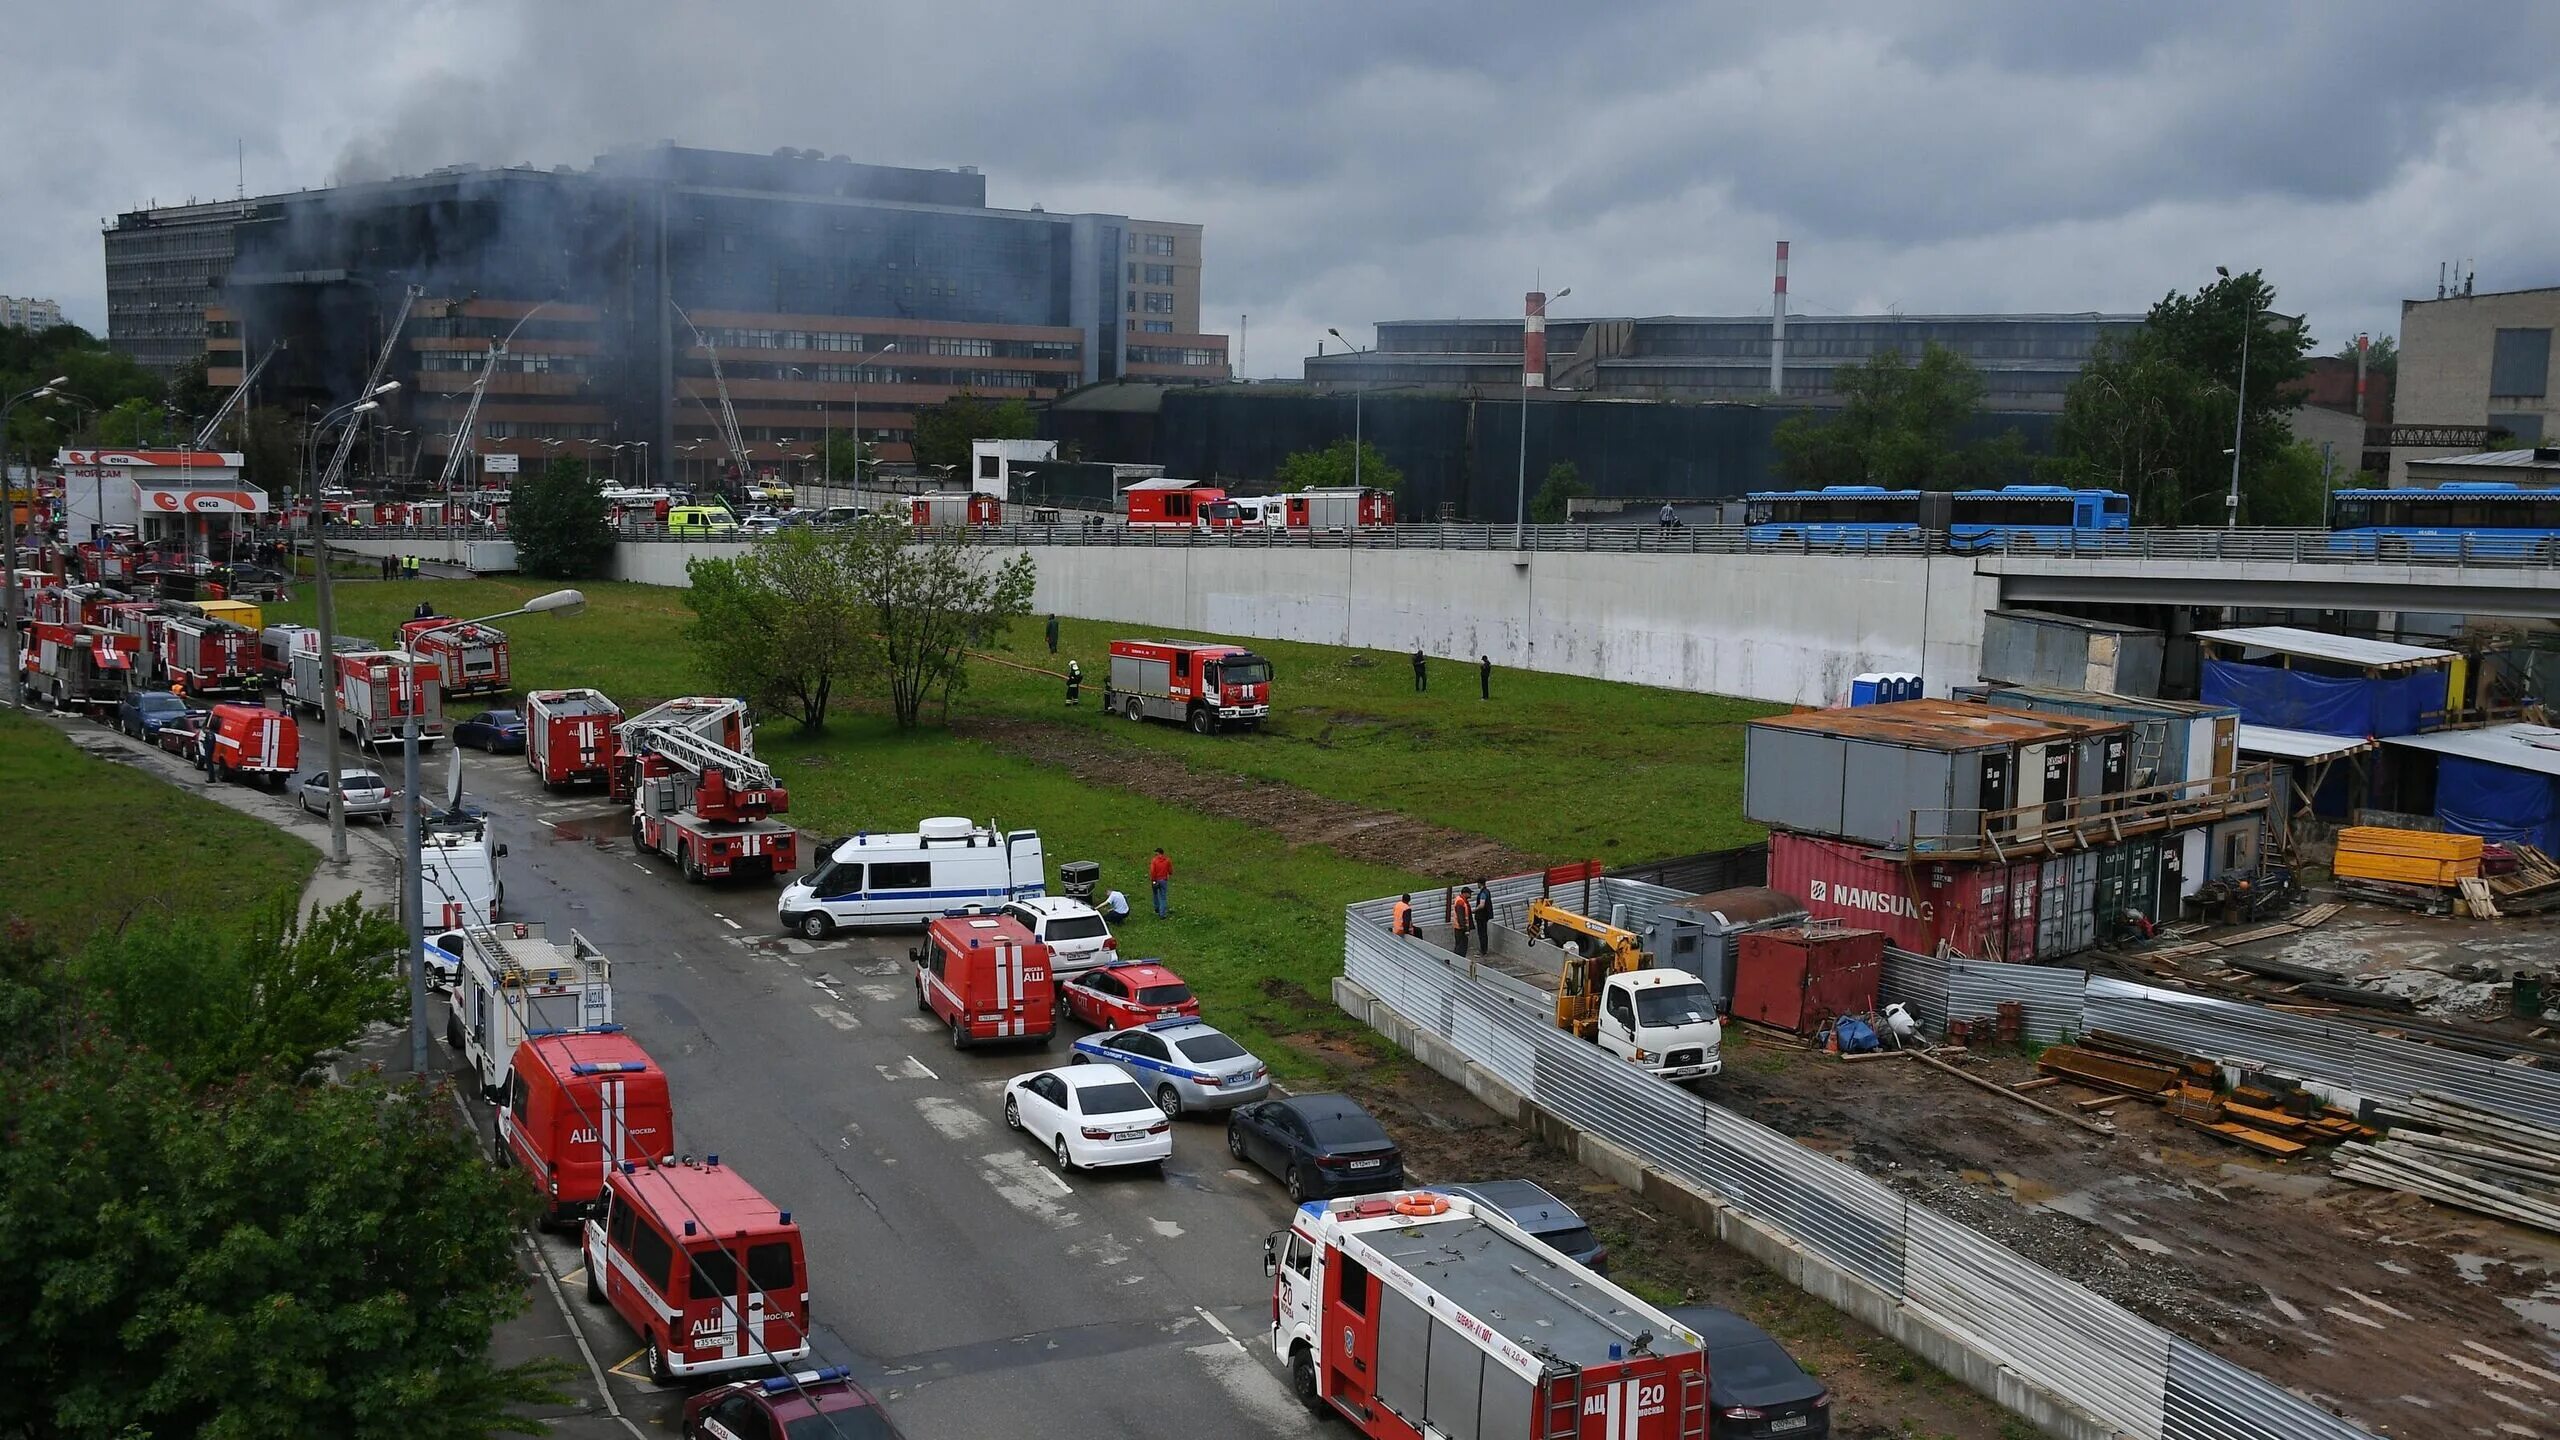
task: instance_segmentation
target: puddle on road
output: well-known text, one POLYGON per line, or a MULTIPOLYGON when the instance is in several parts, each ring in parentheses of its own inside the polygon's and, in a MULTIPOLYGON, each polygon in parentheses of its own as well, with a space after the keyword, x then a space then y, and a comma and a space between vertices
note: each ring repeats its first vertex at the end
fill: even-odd
POLYGON ((616 814, 579 819, 546 822, 553 840, 588 843, 600 850, 609 850, 628 833, 627 817, 616 814))

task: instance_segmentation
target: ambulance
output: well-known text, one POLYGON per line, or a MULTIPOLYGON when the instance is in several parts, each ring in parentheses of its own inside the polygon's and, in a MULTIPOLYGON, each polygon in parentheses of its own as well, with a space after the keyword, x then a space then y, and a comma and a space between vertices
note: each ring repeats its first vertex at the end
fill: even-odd
POLYGON ((1056 991, 1046 948, 1017 920, 999 915, 955 914, 931 921, 922 946, 909 952, 916 976, 917 1007, 947 1024, 954 1048, 964 1050, 982 1042, 1030 1041, 1044 1047, 1054 1038, 1056 1027, 1056 991))
POLYGON ((672 1156, 672 1109, 665 1072, 616 1024, 531 1038, 517 1046, 495 1124, 500 1157, 526 1171, 546 1200, 545 1224, 555 1226, 593 1214, 601 1203, 606 1173, 627 1161, 643 1163, 672 1156))
POLYGON ((808 1356, 810 1315, 801 1231, 791 1218, 712 1154, 699 1163, 643 1165, 628 1161, 606 1174, 601 1214, 586 1221, 582 1245, 588 1297, 612 1307, 642 1340, 648 1373, 658 1383, 741 1369, 788 1365, 808 1356))

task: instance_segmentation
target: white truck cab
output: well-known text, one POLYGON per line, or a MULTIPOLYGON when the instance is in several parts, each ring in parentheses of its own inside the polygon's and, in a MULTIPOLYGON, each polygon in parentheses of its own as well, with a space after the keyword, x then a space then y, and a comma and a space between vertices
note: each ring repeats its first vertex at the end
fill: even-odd
POLYGON ((1714 1076, 1721 1072, 1721 1024, 1709 989, 1698 977, 1685 970, 1656 968, 1629 971, 1609 976, 1604 985, 1595 1041, 1601 1048, 1671 1081, 1714 1076))

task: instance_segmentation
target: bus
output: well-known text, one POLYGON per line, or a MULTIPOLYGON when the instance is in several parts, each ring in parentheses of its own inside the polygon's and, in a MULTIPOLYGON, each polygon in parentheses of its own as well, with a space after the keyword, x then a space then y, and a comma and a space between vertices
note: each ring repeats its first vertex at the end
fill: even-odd
POLYGON ((2560 488, 2520 486, 2502 482, 2460 482, 2429 489, 2349 489, 2333 492, 2330 549, 2337 554, 2384 558, 2535 558, 2560 561, 2560 488))
POLYGON ((2042 485, 2011 485, 1998 488, 1940 492, 1867 486, 1829 486, 1816 490, 1753 493, 1746 497, 1746 533, 1752 542, 1798 544, 1814 548, 1860 549, 1943 536, 1949 549, 1960 552, 2016 548, 2078 548, 2130 529, 2130 498, 2121 492, 2042 485))

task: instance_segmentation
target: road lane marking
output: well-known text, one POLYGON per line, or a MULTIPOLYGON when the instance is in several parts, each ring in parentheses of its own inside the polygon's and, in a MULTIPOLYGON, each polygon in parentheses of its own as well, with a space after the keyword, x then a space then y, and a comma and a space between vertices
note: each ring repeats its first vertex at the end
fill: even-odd
POLYGON ((938 1079, 929 1069, 910 1056, 899 1065, 877 1064, 873 1067, 883 1080, 894 1082, 919 1078, 938 1079))
POLYGON ((1203 1307, 1195 1306, 1195 1310, 1209 1326, 1215 1330, 1240 1352, 1245 1350, 1245 1346, 1213 1313, 1203 1307))
POLYGON ((635 1374, 626 1368, 644 1357, 648 1350, 644 1347, 621 1361, 607 1368, 609 1373, 637 1382, 646 1383, 654 1383, 644 1374, 635 1374))
POLYGON ((965 1102, 946 1096, 919 1096, 915 1103, 927 1124, 947 1139, 964 1143, 977 1141, 989 1132, 989 1121, 965 1102))
POLYGON ((875 1003, 886 1004, 894 1004, 903 997, 899 986, 881 984, 858 984, 853 987, 867 999, 875 1003))
POLYGON ((1053 1187, 1062 1196, 1073 1192, 1038 1160, 1025 1152, 1009 1150, 979 1156, 979 1173, 1005 1202, 1053 1228, 1067 1228, 1080 1224, 1080 1216, 1047 1192, 1053 1187))
POLYGON ((645 873, 649 872, 651 867, 635 861, 632 864, 632 868, 643 871, 645 873))
POLYGON ((939 1080, 938 1076, 928 1067, 911 1055, 904 1057, 906 1064, 914 1070, 922 1073, 925 1078, 939 1080))
POLYGON ((732 930, 742 930, 743 928, 739 923, 727 917, 714 915, 732 930))
POLYGON ((942 1028, 934 1021, 922 1016, 908 1016, 903 1018, 906 1026, 917 1033, 934 1033, 942 1028))
POLYGON ((841 1031, 849 1032, 860 1028, 860 1022, 858 1018, 837 1006, 813 1003, 812 1010, 828 1023, 841 1031))
POLYGON ((1067 1247, 1066 1254, 1088 1258, 1105 1267, 1116 1266, 1126 1263, 1133 1255, 1129 1245, 1114 1235, 1106 1233, 1097 1239, 1083 1242, 1067 1247))
POLYGON ((1242 1168, 1230 1168, 1222 1172, 1228 1176, 1258 1186, 1264 1183, 1261 1177, 1249 1170, 1242 1168))

